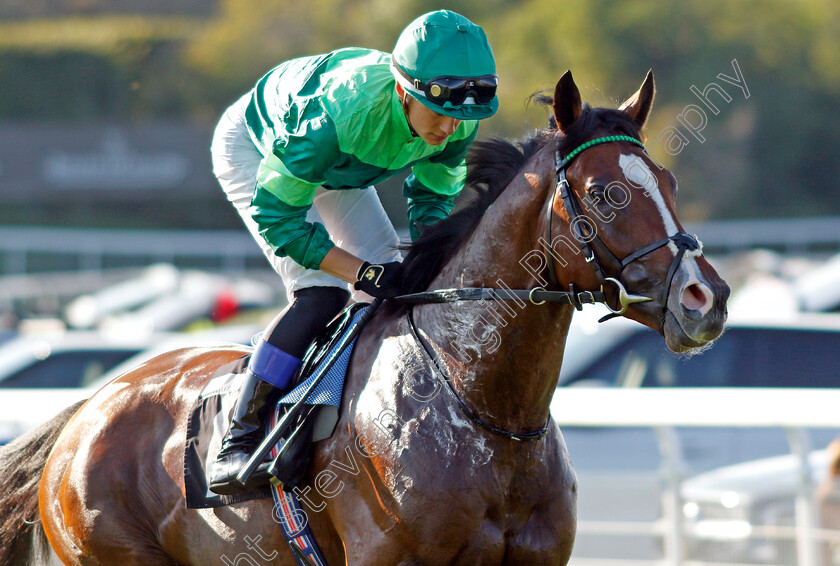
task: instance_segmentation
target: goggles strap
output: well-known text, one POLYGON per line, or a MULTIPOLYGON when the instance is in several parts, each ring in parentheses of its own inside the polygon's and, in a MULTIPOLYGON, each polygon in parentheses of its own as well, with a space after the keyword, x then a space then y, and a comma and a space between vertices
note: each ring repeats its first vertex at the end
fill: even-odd
POLYGON ((391 71, 398 83, 406 90, 413 94, 424 97, 426 96, 420 85, 420 81, 416 79, 410 80, 392 60, 390 67, 391 67, 391 71))
POLYGON ((405 91, 401 99, 401 103, 408 127, 413 138, 419 137, 419 136, 411 123, 409 115, 408 104, 406 99, 408 95, 405 91))

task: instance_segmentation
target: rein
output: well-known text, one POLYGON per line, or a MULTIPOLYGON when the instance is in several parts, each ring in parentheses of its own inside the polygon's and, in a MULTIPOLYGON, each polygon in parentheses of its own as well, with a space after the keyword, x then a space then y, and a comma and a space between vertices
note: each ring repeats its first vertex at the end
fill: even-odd
MULTIPOLYGON (((526 300, 535 305, 541 305, 547 302, 572 305, 578 310, 582 310, 582 304, 603 303, 611 313, 599 319, 599 323, 623 314, 631 304, 654 300, 651 297, 629 294, 619 278, 626 266, 652 252, 672 243, 678 248, 669 270, 662 300, 663 320, 672 281, 685 252, 700 249, 697 238, 682 231, 640 249, 619 260, 592 228, 583 229, 581 219, 588 219, 582 210, 566 177, 566 171, 574 159, 588 148, 605 143, 628 142, 645 149, 642 142, 630 136, 616 135, 597 138, 580 145, 563 157, 558 149, 554 156, 557 182, 546 207, 546 242, 551 245, 552 233, 553 205, 559 193, 568 214, 574 237, 584 255, 584 259, 592 268, 601 285, 599 291, 577 291, 572 283, 567 291, 552 291, 539 286, 528 290, 490 287, 472 287, 434 290, 397 296, 392 301, 409 305, 446 303, 470 300, 513 300, 521 303, 526 300), (614 278, 607 276, 599 262, 591 242, 597 242, 619 268, 614 278), (604 290, 611 283, 618 291, 619 308, 613 308, 608 302, 604 290)), ((421 338, 415 326, 411 309, 407 316, 412 334, 436 369, 435 373, 455 398, 462 413, 478 426, 494 434, 517 441, 540 440, 548 432, 551 421, 550 413, 544 428, 533 432, 517 433, 507 431, 484 421, 470 409, 458 394, 430 346, 421 338)), ((556 288, 561 286, 555 274, 553 254, 547 249, 547 263, 550 285, 556 288)))
POLYGON ((396 302, 413 305, 418 304, 432 304, 474 300, 513 300, 519 302, 528 301, 535 305, 540 305, 549 302, 574 305, 577 310, 581 310, 583 304, 606 303, 604 293, 600 291, 588 291, 576 292, 572 283, 569 291, 550 291, 540 287, 527 290, 485 287, 473 287, 442 289, 403 295, 393 298, 396 302))

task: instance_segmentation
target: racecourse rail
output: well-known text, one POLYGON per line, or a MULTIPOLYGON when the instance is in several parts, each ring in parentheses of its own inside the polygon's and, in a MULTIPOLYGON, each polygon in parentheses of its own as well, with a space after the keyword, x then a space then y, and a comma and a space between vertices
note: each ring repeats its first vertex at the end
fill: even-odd
MULTIPOLYGON (((99 270, 114 266, 125 267, 146 265, 156 262, 168 262, 178 266, 202 266, 227 271, 241 271, 253 266, 268 267, 259 248, 245 230, 211 231, 84 229, 35 227, 8 227, 0 227, 0 274, 19 274, 57 270, 53 259, 60 256, 66 261, 57 268, 61 270, 99 270)), ((686 231, 699 236, 708 255, 725 255, 757 248, 764 248, 792 254, 840 253, 840 217, 812 217, 806 218, 728 220, 685 224, 686 231)))
MULTIPOLYGON (((580 534, 657 535, 664 539, 664 559, 655 561, 615 560, 572 558, 571 566, 677 566, 708 565, 713 563, 683 560, 685 538, 680 497, 680 450, 673 427, 768 427, 784 429, 802 471, 807 469, 807 459, 810 449, 804 430, 810 428, 840 428, 840 390, 829 389, 697 388, 627 389, 572 388, 559 389, 552 402, 551 413, 561 429, 572 427, 649 427, 657 431, 667 485, 662 518, 653 523, 610 521, 580 521, 577 529, 580 534)), ((796 523, 794 527, 775 527, 759 529, 764 536, 796 539, 798 566, 815 566, 819 564, 819 542, 840 540, 840 533, 818 528, 810 473, 799 473, 800 482, 796 505, 796 523)), ((84 390, 39 390, 3 390, 0 394, 0 425, 16 425, 20 432, 90 394, 84 390)))

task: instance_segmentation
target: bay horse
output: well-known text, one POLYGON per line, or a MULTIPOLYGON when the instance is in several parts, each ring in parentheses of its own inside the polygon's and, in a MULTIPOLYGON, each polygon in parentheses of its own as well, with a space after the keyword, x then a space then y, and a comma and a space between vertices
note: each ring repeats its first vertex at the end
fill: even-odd
MULTIPOLYGON (((703 256, 699 241, 683 232, 675 213, 676 178, 644 151, 640 137, 654 98, 653 73, 618 110, 585 106, 569 71, 555 85, 550 126, 518 145, 498 140, 479 142, 469 158, 468 185, 477 190, 477 200, 424 232, 406 255, 406 283, 414 293, 448 288, 413 306, 387 300, 377 311, 356 340, 335 434, 315 444, 308 480, 298 492, 310 526, 329 565, 566 565, 572 551, 576 526, 576 479, 561 432, 549 416, 573 311, 584 303, 603 301, 615 312, 659 331, 672 351, 684 352, 707 346, 723 332, 729 288, 703 256)), ((294 564, 268 498, 213 509, 187 510, 184 497, 183 456, 188 414, 202 387, 218 368, 250 352, 248 347, 182 349, 157 357, 106 385, 75 412, 70 410, 5 450, 2 458, 42 473, 40 482, 0 479, 16 503, 2 508, 3 564, 32 564, 30 555, 40 528, 59 559, 66 565, 168 566, 294 564)))

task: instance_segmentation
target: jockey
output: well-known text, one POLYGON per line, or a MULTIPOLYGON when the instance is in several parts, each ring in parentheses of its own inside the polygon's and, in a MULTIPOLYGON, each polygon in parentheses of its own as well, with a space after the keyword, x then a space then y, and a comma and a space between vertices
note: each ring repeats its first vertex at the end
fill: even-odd
POLYGON ((402 268, 398 237, 372 185, 410 169, 403 187, 412 239, 426 226, 446 217, 464 184, 466 152, 477 135, 478 120, 491 116, 497 111, 495 61, 483 29, 455 12, 440 10, 416 18, 400 35, 392 54, 361 48, 348 48, 283 62, 260 79, 255 87, 227 110, 217 126, 211 148, 214 172, 227 196, 285 284, 290 305, 269 324, 250 357, 248 372, 218 457, 210 472, 210 489, 219 494, 236 493, 234 479, 261 438, 263 407, 271 408, 281 392, 287 389, 308 346, 348 302, 353 287, 356 299, 391 298, 402 293, 402 268))

